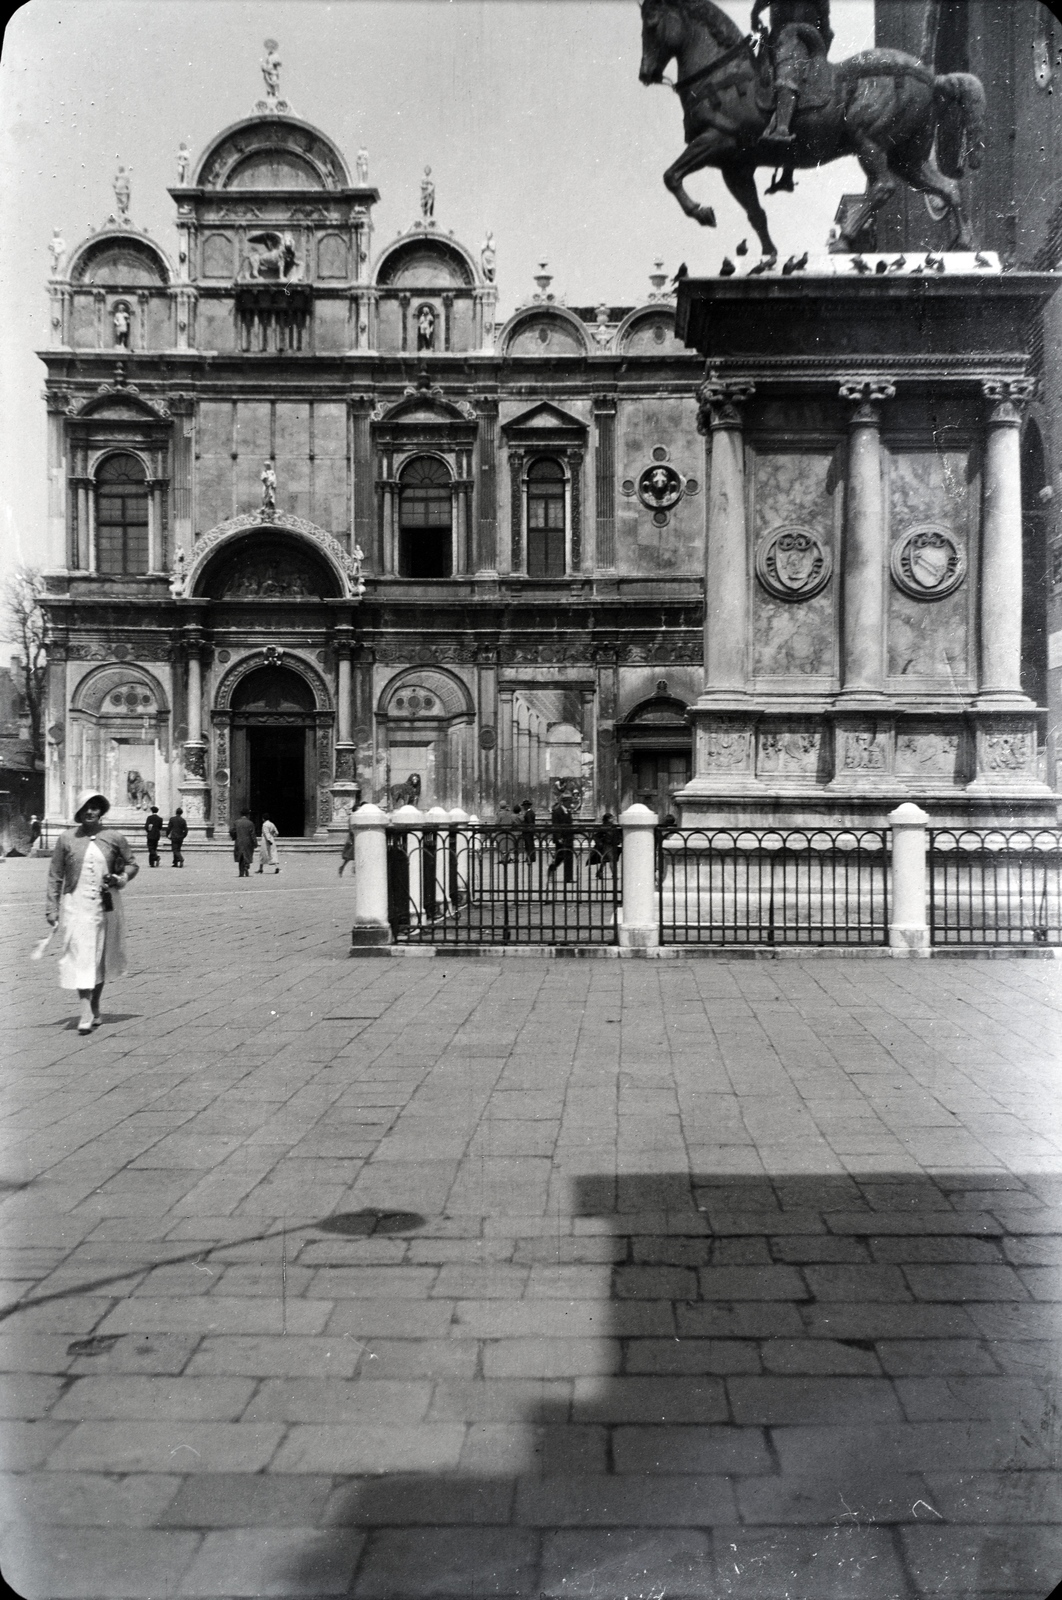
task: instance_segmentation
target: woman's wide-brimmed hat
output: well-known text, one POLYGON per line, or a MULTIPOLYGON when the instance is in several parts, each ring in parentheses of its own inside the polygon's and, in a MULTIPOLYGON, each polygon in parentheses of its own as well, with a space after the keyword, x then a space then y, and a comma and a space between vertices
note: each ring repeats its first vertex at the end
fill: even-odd
POLYGON ((79 795, 74 815, 74 821, 80 824, 85 808, 93 801, 98 801, 101 808, 101 815, 107 812, 110 808, 110 801, 96 789, 86 789, 79 795))

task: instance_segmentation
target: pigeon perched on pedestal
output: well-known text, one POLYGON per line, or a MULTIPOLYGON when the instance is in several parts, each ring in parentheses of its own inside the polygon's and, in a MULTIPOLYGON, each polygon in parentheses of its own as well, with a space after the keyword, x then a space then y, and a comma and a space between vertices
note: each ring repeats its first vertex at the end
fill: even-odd
POLYGON ((724 257, 720 270, 720 277, 728 277, 735 274, 737 269, 733 261, 728 257, 724 257))
POLYGON ((750 269, 748 277, 760 275, 769 270, 773 269, 777 263, 777 255, 763 256, 760 261, 750 269))
POLYGON ((863 257, 858 255, 852 258, 852 266, 858 274, 863 275, 870 273, 871 269, 863 257))
POLYGON ((888 264, 888 271, 893 272, 900 271, 907 263, 905 255, 902 254, 888 264))
POLYGON ((677 288, 680 283, 688 276, 688 267, 686 263, 682 262, 677 269, 672 281, 672 287, 677 288))
POLYGON ((979 268, 990 268, 994 265, 981 251, 977 251, 975 257, 975 265, 979 268))
POLYGON ((741 239, 734 253, 740 257, 746 255, 748 252, 748 243, 746 239, 741 239))

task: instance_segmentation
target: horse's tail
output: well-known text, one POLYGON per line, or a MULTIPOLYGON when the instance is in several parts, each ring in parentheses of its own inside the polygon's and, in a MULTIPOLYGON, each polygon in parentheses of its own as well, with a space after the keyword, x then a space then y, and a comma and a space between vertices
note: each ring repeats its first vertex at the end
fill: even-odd
POLYGON ((982 164, 985 146, 986 97, 981 81, 970 73, 956 72, 935 77, 934 100, 938 117, 938 162, 947 176, 960 177, 967 169, 978 170, 982 164))

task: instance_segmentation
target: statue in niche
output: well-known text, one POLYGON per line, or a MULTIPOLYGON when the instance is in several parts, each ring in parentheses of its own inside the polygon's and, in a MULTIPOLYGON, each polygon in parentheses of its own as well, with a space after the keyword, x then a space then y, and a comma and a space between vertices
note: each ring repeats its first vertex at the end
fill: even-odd
POLYGON ((496 255, 493 232, 488 229, 480 254, 481 269, 486 282, 494 284, 496 275, 496 255))
POLYGON ((118 171, 113 181, 113 186, 118 213, 118 220, 127 223, 131 196, 131 187, 130 176, 132 169, 119 165, 118 171))
POLYGON ((178 174, 177 179, 178 186, 185 186, 190 162, 190 151, 188 141, 183 139, 180 144, 177 159, 178 174))
POLYGON ((174 563, 169 582, 170 591, 172 598, 179 598, 184 595, 187 575, 186 568, 186 553, 183 547, 178 547, 174 559, 174 563))
POLYGON ((277 477, 271 459, 266 459, 260 477, 262 485, 262 510, 276 510, 277 477))
POLYGON ((277 53, 279 44, 276 40, 267 38, 264 42, 266 55, 261 64, 261 69, 268 99, 274 101, 278 99, 280 91, 279 86, 280 71, 282 63, 277 53))
POLYGON ((126 785, 128 802, 135 809, 145 811, 149 810, 155 801, 155 785, 144 779, 138 770, 130 769, 127 773, 126 785))
POLYGON ((434 308, 427 303, 418 308, 417 317, 417 350, 426 351, 435 349, 436 321, 436 314, 434 308))
POLYGON ((130 349, 131 317, 131 311, 126 301, 117 301, 113 309, 112 318, 115 347, 130 349))
POLYGON ((53 228, 52 237, 47 246, 51 256, 51 276, 55 277, 59 275, 59 268, 67 249, 66 242, 62 239, 59 228, 53 228))
POLYGON ((356 171, 359 185, 366 186, 369 181, 369 159, 367 149, 363 146, 358 149, 356 157, 356 171))
POLYGON ((426 220, 432 219, 434 215, 435 195, 435 184, 431 177, 431 167, 426 165, 420 187, 420 202, 422 218, 426 220))

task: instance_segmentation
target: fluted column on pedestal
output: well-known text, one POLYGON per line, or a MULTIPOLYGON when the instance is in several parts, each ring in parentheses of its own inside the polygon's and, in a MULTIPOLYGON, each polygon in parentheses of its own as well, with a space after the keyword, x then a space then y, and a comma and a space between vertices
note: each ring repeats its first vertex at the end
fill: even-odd
POLYGON ((1030 380, 988 379, 981 386, 989 405, 985 441, 980 594, 980 703, 1027 701, 1021 690, 1022 602, 1022 516, 1020 443, 1021 409, 1031 396, 1034 386, 1030 380))
POLYGON ((179 785, 180 803, 188 825, 191 840, 205 836, 209 819, 209 785, 207 779, 207 746, 203 737, 202 714, 202 638, 197 629, 182 641, 186 665, 186 735, 182 750, 182 779, 179 785))
POLYGON ((701 701, 746 694, 749 613, 748 572, 742 403, 755 392, 752 382, 721 381, 712 374, 698 391, 699 409, 698 428, 710 437, 711 478, 705 546, 705 612, 704 635, 705 691, 701 701))
POLYGON ((853 407, 849 422, 846 532, 843 565, 843 631, 842 692, 844 697, 877 698, 884 693, 885 656, 884 643, 885 527, 881 462, 881 403, 895 396, 895 385, 885 377, 869 377, 840 384, 841 397, 853 407))

